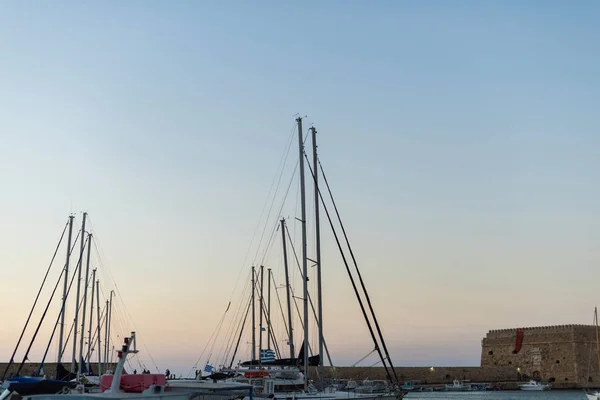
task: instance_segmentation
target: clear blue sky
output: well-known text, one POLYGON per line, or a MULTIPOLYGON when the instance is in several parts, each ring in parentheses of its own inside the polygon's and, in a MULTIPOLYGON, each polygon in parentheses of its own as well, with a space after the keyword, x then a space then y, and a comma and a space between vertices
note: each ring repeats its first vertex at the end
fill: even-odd
MULTIPOLYGON (((320 150, 397 360, 401 364, 478 364, 480 339, 488 329, 540 324, 587 323, 597 302, 600 182, 598 102, 600 94, 600 4, 595 1, 424 1, 312 1, 302 2, 184 1, 22 2, 4 2, 0 16, 0 244, 0 267, 5 278, 16 280, 7 290, 21 300, 15 304, 0 303, 0 314, 14 317, 15 326, 0 326, 1 358, 7 359, 68 212, 89 211, 118 286, 159 364, 186 365, 200 353, 230 296, 297 112, 319 129, 320 150), (174 334, 193 350, 167 349, 174 334), (160 309, 167 320, 158 327, 149 307, 160 309), (207 299, 219 309, 194 307, 207 299), (144 282, 128 288, 129 279, 144 282)), ((371 349, 343 271, 330 240, 325 248, 328 338, 340 361, 351 364, 371 349), (347 315, 338 311, 352 303, 347 315)), ((296 217, 293 207, 284 216, 296 217)))

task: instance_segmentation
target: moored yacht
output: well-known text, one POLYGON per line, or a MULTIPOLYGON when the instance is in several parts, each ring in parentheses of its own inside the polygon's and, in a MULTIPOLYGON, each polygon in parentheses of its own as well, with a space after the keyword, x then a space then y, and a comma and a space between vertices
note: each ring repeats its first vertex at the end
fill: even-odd
POLYGON ((534 380, 531 380, 527 383, 519 385, 520 389, 520 390, 529 391, 539 391, 550 390, 551 386, 549 383, 545 384, 542 383, 534 380))

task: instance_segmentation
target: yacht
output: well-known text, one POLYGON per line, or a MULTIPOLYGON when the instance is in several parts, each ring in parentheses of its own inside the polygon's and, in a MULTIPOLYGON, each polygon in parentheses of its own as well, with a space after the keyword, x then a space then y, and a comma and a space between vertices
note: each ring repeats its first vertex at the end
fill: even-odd
POLYGON ((520 390, 529 391, 539 391, 550 390, 551 386, 550 384, 544 384, 540 382, 532 380, 531 380, 527 383, 519 385, 520 386, 520 390))
POLYGON ((455 379, 452 385, 445 384, 445 389, 448 391, 471 391, 472 389, 471 384, 465 381, 460 381, 455 379))

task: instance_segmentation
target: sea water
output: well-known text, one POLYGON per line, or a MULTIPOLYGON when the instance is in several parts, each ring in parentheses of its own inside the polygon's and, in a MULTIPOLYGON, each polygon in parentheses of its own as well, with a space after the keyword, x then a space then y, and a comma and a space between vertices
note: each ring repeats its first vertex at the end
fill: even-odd
POLYGON ((409 392, 404 399, 427 400, 518 400, 588 400, 583 390, 571 390, 529 391, 523 391, 516 390, 512 391, 483 391, 461 392, 409 392))

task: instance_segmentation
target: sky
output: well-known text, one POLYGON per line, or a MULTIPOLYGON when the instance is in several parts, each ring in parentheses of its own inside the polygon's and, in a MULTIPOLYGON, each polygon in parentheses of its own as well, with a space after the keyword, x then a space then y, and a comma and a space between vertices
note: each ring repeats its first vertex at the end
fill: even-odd
MULTIPOLYGON (((185 375, 197 363, 219 363, 247 301, 251 265, 271 267, 276 285, 285 284, 279 231, 273 231, 279 218, 286 218, 295 246, 300 249, 300 218, 295 117, 304 116, 304 128, 317 127, 319 153, 393 359, 396 365, 479 365, 481 339, 489 329, 590 322, 597 299, 600 228, 599 124, 595 111, 600 93, 600 6, 597 2, 523 1, 326 1, 133 1, 3 2, 0 18, 0 264, 2 275, 0 359, 9 360, 69 214, 74 213, 78 231, 84 210, 90 214, 88 229, 95 235, 91 265, 101 278, 101 303, 115 289, 115 324, 110 332, 114 343, 134 329, 143 345, 140 364, 185 375), (218 330, 229 301, 232 306, 218 330)), ((327 222, 322 214, 324 332, 334 363, 350 366, 374 348, 327 222)), ((18 355, 22 356, 65 261, 64 241, 18 355)), ((45 321, 28 359, 40 360, 54 325, 45 321)), ((308 257, 315 258, 313 191, 308 189, 308 257)), ((282 349, 287 338, 276 300, 273 330, 282 349)), ((249 332, 246 328, 237 359, 249 358, 249 332)), ((58 292, 47 313, 54 322, 60 307, 58 292)), ((301 279, 293 263, 292 284, 301 297, 301 279)), ((294 316, 296 343, 302 341, 298 316, 294 316)), ((310 291, 315 296, 315 267, 310 267, 310 291)), ((58 345, 53 340, 48 358, 55 360, 58 345)), ((313 321, 308 323, 313 345, 316 337, 313 321)), ((275 289, 285 306, 285 290, 275 289)), ((66 319, 73 320, 73 300, 66 319)), ((372 355, 364 365, 378 361, 372 355)))

